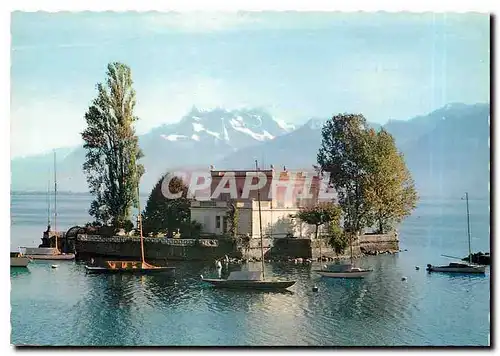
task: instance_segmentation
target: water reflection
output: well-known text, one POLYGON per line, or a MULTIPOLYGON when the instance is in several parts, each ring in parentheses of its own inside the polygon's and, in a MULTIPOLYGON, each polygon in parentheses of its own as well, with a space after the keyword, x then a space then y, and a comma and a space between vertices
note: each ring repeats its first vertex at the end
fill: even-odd
POLYGON ((29 269, 29 266, 28 268, 18 267, 10 267, 10 274, 11 278, 14 277, 26 275, 31 273, 29 269))
MULTIPOLYGON (((422 270, 417 272, 411 264, 401 264, 401 256, 383 255, 358 260, 355 264, 375 269, 367 278, 358 280, 322 278, 313 271, 320 265, 266 264, 266 275, 281 276, 297 281, 295 285, 284 291, 261 291, 218 289, 201 281, 200 274, 208 276, 217 273, 212 263, 174 263, 177 268, 175 280, 164 275, 86 274, 83 263, 68 264, 56 270, 50 270, 50 264, 33 266, 33 274, 58 275, 58 279, 51 279, 53 285, 69 285, 77 291, 65 298, 74 300, 66 303, 64 295, 56 295, 75 319, 67 322, 63 333, 67 339, 58 339, 58 334, 51 334, 52 343, 79 345, 328 345, 379 345, 424 344, 439 337, 457 343, 451 326, 459 322, 459 316, 451 317, 455 309, 475 311, 474 329, 465 327, 475 340, 480 340, 486 327, 478 327, 482 320, 479 316, 488 314, 487 302, 478 313, 477 301, 484 300, 485 287, 476 288, 479 282, 483 286, 483 277, 473 276, 428 275, 422 270), (444 311, 450 327, 443 328, 439 319, 444 311), (318 293, 311 290, 314 285, 319 287, 318 293), (400 279, 403 275, 409 276, 405 282, 400 279)), ((43 315, 54 308, 50 294, 34 290, 28 293, 37 299, 39 313, 43 315)), ((28 282, 31 273, 11 271, 13 285, 25 277, 24 286, 29 289, 35 287, 34 281, 28 282)), ((26 317, 21 317, 20 305, 13 303, 17 311, 15 315, 16 335, 23 335, 22 330, 33 330, 22 324, 26 317)), ((231 265, 222 272, 227 275, 230 271, 257 267, 253 266, 231 265)), ((21 340, 31 340, 28 334, 21 340)))
POLYGON ((120 274, 106 275, 97 275, 89 274, 85 276, 88 286, 87 293, 78 305, 78 309, 85 315, 78 327, 78 333, 86 339, 90 340, 97 345, 134 345, 140 343, 133 320, 133 312, 134 300, 137 295, 140 288, 138 284, 137 276, 120 274))

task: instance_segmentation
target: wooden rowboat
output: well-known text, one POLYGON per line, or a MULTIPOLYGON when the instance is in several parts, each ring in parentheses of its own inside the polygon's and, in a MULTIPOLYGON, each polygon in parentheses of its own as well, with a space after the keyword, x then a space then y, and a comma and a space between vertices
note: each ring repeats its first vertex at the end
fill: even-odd
MULTIPOLYGON (((167 273, 170 277, 175 275, 175 267, 157 266, 150 264, 145 261, 144 240, 142 226, 142 218, 140 213, 138 216, 138 226, 140 234, 141 261, 125 261, 107 260, 103 266, 95 266, 91 264, 85 266, 87 273, 120 273, 143 274, 167 273)), ((138 179, 137 192, 137 196, 140 196, 139 191, 139 181, 138 179)), ((139 211, 141 211, 139 203, 139 211)))
POLYGON ((175 267, 171 267, 155 266, 144 262, 138 261, 106 261, 105 266, 94 266, 86 265, 85 268, 88 273, 126 273, 139 274, 168 273, 171 275, 175 275, 175 267))

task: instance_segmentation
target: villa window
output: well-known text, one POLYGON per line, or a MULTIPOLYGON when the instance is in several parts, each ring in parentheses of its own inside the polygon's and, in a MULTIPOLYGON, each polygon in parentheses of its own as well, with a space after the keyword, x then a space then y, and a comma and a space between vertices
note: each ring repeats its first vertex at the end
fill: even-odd
POLYGON ((227 219, 228 218, 222 217, 223 232, 226 233, 228 232, 228 228, 227 219))
POLYGON ((221 218, 220 216, 216 216, 216 228, 219 229, 220 229, 221 225, 221 218))

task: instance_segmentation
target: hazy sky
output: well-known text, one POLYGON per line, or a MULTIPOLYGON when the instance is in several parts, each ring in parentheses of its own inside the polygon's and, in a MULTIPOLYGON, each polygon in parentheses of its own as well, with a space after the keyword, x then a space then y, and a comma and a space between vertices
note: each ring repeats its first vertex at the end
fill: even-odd
POLYGON ((291 13, 190 13, 186 14, 136 13, 17 13, 12 14, 11 87, 11 157, 41 152, 56 147, 80 144, 80 133, 84 128, 84 113, 96 94, 95 84, 105 79, 106 64, 111 61, 121 61, 131 66, 137 95, 138 133, 143 133, 163 123, 176 122, 194 105, 203 108, 219 106, 230 109, 245 106, 265 107, 275 116, 289 122, 302 122, 312 116, 327 117, 339 112, 361 112, 371 121, 383 123, 390 119, 406 119, 429 112, 450 102, 489 102, 489 16, 476 14, 393 14, 291 13))

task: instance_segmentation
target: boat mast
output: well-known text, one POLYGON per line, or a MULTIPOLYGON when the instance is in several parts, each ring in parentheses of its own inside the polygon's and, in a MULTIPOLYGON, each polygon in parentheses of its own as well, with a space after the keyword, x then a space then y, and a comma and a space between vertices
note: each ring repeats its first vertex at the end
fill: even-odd
POLYGON ((56 250, 58 250, 58 246, 57 225, 57 182, 56 161, 56 152, 54 149, 54 224, 55 242, 55 246, 56 250))
POLYGON ((471 242, 470 225, 469 206, 468 196, 468 192, 466 192, 465 195, 466 200, 467 218, 468 239, 469 260, 470 265, 472 263, 471 246, 471 242))
POLYGON ((138 208, 138 221, 140 236, 141 255, 141 259, 142 263, 145 263, 144 252, 143 235, 142 224, 142 220, 140 204, 140 197, 139 184, 139 180, 138 178, 137 186, 137 190, 138 208))
POLYGON ((352 228, 350 218, 351 209, 349 197, 349 193, 347 190, 347 198, 348 212, 347 216, 348 222, 348 229, 350 249, 350 258, 351 266, 353 263, 353 258, 352 239, 353 239, 352 228))
MULTIPOLYGON (((47 226, 49 231, 50 221, 50 179, 48 180, 47 193, 47 212, 48 224, 47 226)), ((49 173, 50 175, 50 170, 49 173)), ((50 239, 50 236, 49 237, 50 239)))
MULTIPOLYGON (((258 188, 257 191, 258 202, 259 216, 259 226, 261 245, 261 258, 262 274, 263 278, 265 278, 265 274, 264 269, 265 265, 264 264, 264 250, 263 243, 262 226, 261 207, 260 192, 260 188, 258 188)), ((259 170, 257 160, 255 160, 256 170, 257 174, 259 170)), ((267 174, 266 176, 266 181, 267 179, 267 174)))
MULTIPOLYGON (((322 257, 322 241, 320 237, 319 242, 320 256, 320 260, 321 270, 323 270, 322 257)), ((316 226, 316 240, 318 240, 318 228, 319 228, 317 224, 316 226)))

